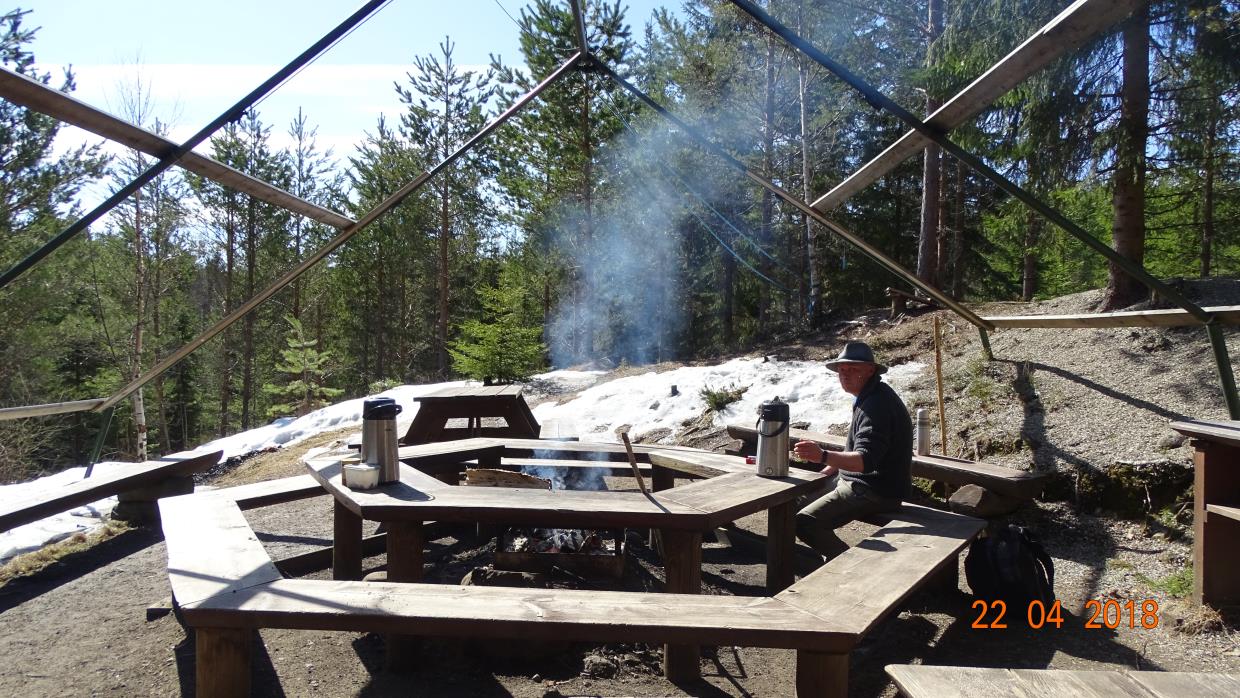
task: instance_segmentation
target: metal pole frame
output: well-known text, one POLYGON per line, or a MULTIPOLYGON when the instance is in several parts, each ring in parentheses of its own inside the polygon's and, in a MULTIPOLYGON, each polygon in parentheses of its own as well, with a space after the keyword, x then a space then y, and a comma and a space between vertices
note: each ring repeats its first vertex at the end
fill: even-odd
POLYGON ((578 51, 561 66, 526 93, 442 161, 407 184, 370 210, 353 225, 343 231, 312 255, 174 353, 167 357, 94 408, 97 412, 111 407, 162 373, 265 301, 343 244, 355 234, 401 203, 406 198, 460 157, 471 150, 484 138, 519 112, 543 91, 574 69, 587 55, 578 51))
POLYGON ((884 109, 935 143, 1006 192, 1105 257, 1117 267, 1169 301, 1185 310, 1206 325, 1218 372, 1231 418, 1240 420, 1240 398, 1237 394, 1231 363, 1219 330, 1213 328, 1212 316, 1179 292, 1151 275, 1140 265, 1126 258, 1082 229, 1057 211, 1005 177, 948 138, 941 130, 927 124, 840 64, 748 0, 729 0, 756 21, 844 81, 860 93, 865 100, 877 109, 884 109))
POLYGON ((108 212, 179 160, 224 125, 237 119, 256 102, 295 73, 371 15, 390 0, 370 0, 346 19, 189 139, 161 157, 158 161, 113 195, 0 276, 0 288, 4 287, 108 212))
POLYGON ((583 9, 584 0, 569 0, 570 7, 574 18, 578 48, 580 52, 588 56, 590 54, 587 42, 586 31, 583 9))
POLYGON ((851 243, 872 259, 892 273, 925 292, 937 301, 955 312, 967 321, 982 329, 993 329, 993 325, 954 300, 933 286, 922 281, 914 274, 858 236, 766 178, 754 172, 721 147, 714 143, 638 88, 627 81, 602 62, 594 59, 592 65, 696 141, 704 148, 724 160, 728 165, 742 173, 752 181, 771 192, 817 222, 851 243))

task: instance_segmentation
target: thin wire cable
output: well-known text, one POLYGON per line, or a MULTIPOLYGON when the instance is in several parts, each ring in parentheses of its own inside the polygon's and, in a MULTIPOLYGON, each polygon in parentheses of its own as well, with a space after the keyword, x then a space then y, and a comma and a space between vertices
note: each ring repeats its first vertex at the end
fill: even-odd
POLYGON ((387 0, 380 7, 332 42, 311 60, 300 67, 275 86, 251 106, 249 110, 254 110, 290 81, 315 62, 346 38, 366 24, 392 4, 393 0, 387 0))
POLYGON ((510 20, 520 29, 524 32, 524 29, 518 21, 509 12, 499 0, 492 0, 510 20))

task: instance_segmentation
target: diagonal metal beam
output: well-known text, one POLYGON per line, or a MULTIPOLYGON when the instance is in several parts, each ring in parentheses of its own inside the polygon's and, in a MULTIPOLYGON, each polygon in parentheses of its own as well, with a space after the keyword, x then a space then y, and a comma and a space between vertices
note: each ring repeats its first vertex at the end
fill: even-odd
POLYGON ((355 12, 188 140, 167 154, 104 202, 72 224, 62 232, 0 276, 1 289, 130 196, 165 170, 224 125, 237 119, 258 100, 270 92, 361 23, 390 0, 371 0, 355 12))
POLYGON ((92 409, 97 412, 113 406, 165 371, 268 299, 343 244, 354 235, 394 208, 430 180, 472 149, 492 132, 520 111, 548 87, 575 69, 586 55, 579 52, 572 56, 556 70, 491 121, 443 160, 408 183, 374 207, 353 225, 343 231, 324 246, 249 300, 178 350, 161 361, 92 409))
MULTIPOLYGON (((944 104, 926 119, 926 124, 945 133, 973 118, 994 101, 1050 62, 1085 43, 1095 35, 1126 17, 1146 0, 1078 0, 1067 8, 944 104)), ((925 148, 932 141, 915 130, 910 131, 814 202, 813 207, 826 211, 831 210, 925 148)))
POLYGON ((1210 323, 1210 316, 1181 293, 1148 273, 1143 266, 1128 259, 1016 184, 952 141, 938 129, 930 126, 853 73, 748 0, 729 0, 734 4, 770 30, 857 90, 870 103, 889 112, 955 157, 998 187, 1105 257, 1125 272, 1171 302, 1183 308, 1203 323, 1210 323))
MULTIPOLYGON (((44 114, 157 158, 163 158, 176 150, 177 144, 154 133, 125 121, 21 74, 0 67, 0 98, 44 114)), ((215 160, 191 151, 186 153, 176 164, 185 169, 258 199, 339 229, 354 224, 353 220, 336 212, 304 200, 215 160)))
POLYGON ((749 179, 795 207, 809 217, 851 243, 876 262, 892 273, 925 292, 931 297, 981 329, 992 330, 992 325, 933 286, 922 281, 914 274, 858 236, 766 178, 753 171, 707 137, 665 108, 644 92, 617 74, 607 65, 594 58, 593 63, 599 70, 677 127, 707 150, 724 160, 729 166, 745 175, 749 179))

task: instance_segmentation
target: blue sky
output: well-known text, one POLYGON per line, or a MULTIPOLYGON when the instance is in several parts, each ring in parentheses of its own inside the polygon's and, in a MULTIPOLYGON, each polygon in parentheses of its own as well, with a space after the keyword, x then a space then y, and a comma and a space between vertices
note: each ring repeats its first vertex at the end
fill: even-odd
MULTIPOLYGON (((32 46, 39 66, 58 77, 61 66, 72 65, 79 85, 74 97, 112 113, 120 112, 120 86, 140 80, 152 92, 154 116, 172 125, 171 139, 185 140, 362 5, 361 0, 211 0, 28 0, 19 7, 32 10, 25 25, 40 28, 32 46)), ((500 54, 506 62, 518 62, 518 30, 500 6, 516 17, 524 3, 520 0, 394 0, 260 105, 262 119, 272 126, 278 145, 299 105, 318 129, 319 142, 343 156, 383 112, 392 117, 400 111, 391 83, 404 78, 414 56, 436 52, 446 34, 455 42, 454 60, 460 65, 486 65, 490 53, 500 54)), ((655 7, 679 7, 679 0, 621 0, 636 38, 655 7)), ((73 129, 65 129, 64 143, 101 140, 73 129)))

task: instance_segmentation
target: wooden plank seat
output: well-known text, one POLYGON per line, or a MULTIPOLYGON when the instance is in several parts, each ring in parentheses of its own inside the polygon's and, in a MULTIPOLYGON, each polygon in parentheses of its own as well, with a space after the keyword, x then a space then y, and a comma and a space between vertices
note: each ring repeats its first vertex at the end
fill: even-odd
POLYGON ((1240 695, 1240 675, 1232 674, 1145 671, 1020 669, 903 665, 890 665, 884 668, 907 698, 1024 698, 1035 695, 1050 696, 1073 696, 1079 698, 1212 698, 1229 695, 1240 695))
MULTIPOLYGON (((812 573, 774 597, 820 618, 823 624, 860 639, 918 589, 933 581, 937 574, 955 578, 959 552, 979 534, 986 524, 983 520, 905 503, 899 511, 890 514, 891 522, 812 573)), ((797 660, 797 695, 836 695, 831 686, 847 686, 848 652, 799 649, 797 660)))
MULTIPOLYGON (((1052 473, 1036 473, 1016 470, 1012 468, 938 455, 914 455, 912 457, 912 475, 957 486, 968 484, 979 485, 998 494, 1021 499, 1031 499, 1039 495, 1051 477, 1052 473)), ((791 444, 803 440, 812 441, 829 450, 843 450, 846 438, 838 436, 794 428, 789 430, 791 444)), ((729 425, 727 429, 730 436, 743 442, 745 453, 751 453, 756 449, 757 433, 754 428, 738 425, 729 425)), ((794 461, 793 467, 806 467, 794 461)))
POLYGON ((844 696, 847 692, 848 653, 865 633, 938 570, 955 563, 955 555, 982 529, 983 521, 908 504, 893 516, 891 524, 774 597, 757 597, 520 589, 398 583, 283 579, 244 520, 239 506, 258 490, 238 488, 245 497, 223 490, 161 500, 173 593, 187 625, 197 632, 197 696, 248 695, 251 631, 257 628, 314 629, 436 636, 568 639, 599 642, 638 641, 683 645, 710 644, 790 648, 798 651, 796 684, 800 696, 844 696))
POLYGON ((92 476, 64 486, 50 489, 29 500, 0 509, 0 531, 4 531, 111 496, 159 484, 169 478, 186 477, 217 464, 222 456, 222 450, 211 453, 188 457, 169 456, 163 459, 132 464, 124 464, 99 471, 92 476))

